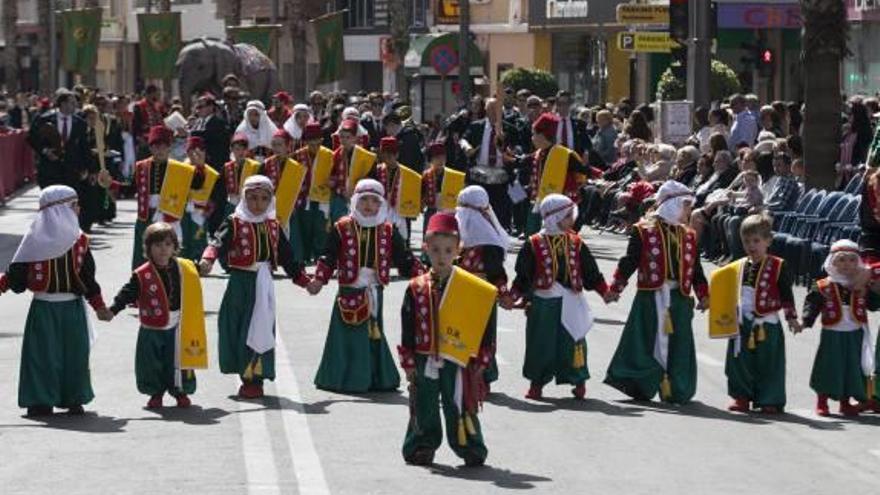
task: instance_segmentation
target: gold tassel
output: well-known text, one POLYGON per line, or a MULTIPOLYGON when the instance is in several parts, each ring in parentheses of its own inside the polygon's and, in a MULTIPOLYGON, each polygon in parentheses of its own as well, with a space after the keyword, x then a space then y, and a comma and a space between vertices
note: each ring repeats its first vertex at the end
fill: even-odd
POLYGON ((459 418, 458 426, 457 431, 457 439, 460 446, 466 446, 467 444, 466 432, 464 423, 464 419, 459 418))
POLYGON ((253 378, 253 362, 249 362, 243 373, 242 378, 246 381, 251 381, 253 378))
POLYGON ((765 341, 767 337, 765 328, 763 324, 759 324, 756 329, 757 330, 757 334, 756 341, 760 343, 765 341))
POLYGON ((475 436, 476 434, 476 429, 472 419, 470 415, 466 414, 465 414, 464 418, 464 422, 467 432, 470 436, 475 436))
POLYGON ((573 365, 572 365, 574 369, 579 369, 585 367, 585 358, 583 346, 577 343, 574 350, 573 365))
POLYGON ((664 332, 667 334, 673 334, 674 330, 673 324, 672 321, 671 315, 668 310, 666 313, 664 324, 664 332))
POLYGON ((756 346, 755 337, 755 330, 753 329, 749 336, 747 343, 747 346, 748 350, 755 350, 756 346))
POLYGON ((256 376, 263 377, 262 358, 258 356, 256 363, 253 368, 253 374, 256 376))
POLYGON ((661 399, 665 400, 671 398, 671 384, 668 377, 668 374, 664 373, 663 379, 661 380, 660 387, 660 391, 661 399))
POLYGON ((368 323, 369 331, 369 340, 381 340, 381 335, 378 324, 376 321, 371 318, 368 323))

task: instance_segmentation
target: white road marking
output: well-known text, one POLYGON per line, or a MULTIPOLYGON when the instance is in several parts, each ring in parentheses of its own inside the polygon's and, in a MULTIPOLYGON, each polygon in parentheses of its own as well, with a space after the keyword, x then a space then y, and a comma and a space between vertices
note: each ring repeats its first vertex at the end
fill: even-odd
POLYGON ((868 451, 871 454, 879 458, 880 458, 880 449, 872 449, 868 451))
POLYGON ((283 332, 278 331, 276 335, 276 346, 275 350, 276 364, 276 378, 275 385, 277 396, 291 400, 295 405, 292 410, 286 409, 281 409, 287 440, 292 456, 298 487, 298 493, 304 495, 319 495, 330 494, 321 463, 316 451, 309 426, 291 361, 285 347, 282 337, 283 332))
POLYGON ((273 448, 266 419, 266 411, 244 411, 253 407, 253 403, 238 401, 239 412, 238 416, 241 426, 242 444, 248 494, 258 495, 277 494, 281 493, 273 448))
POLYGON ((721 367, 725 364, 706 354, 702 353, 697 353, 696 357, 699 362, 705 365, 715 367, 721 367))

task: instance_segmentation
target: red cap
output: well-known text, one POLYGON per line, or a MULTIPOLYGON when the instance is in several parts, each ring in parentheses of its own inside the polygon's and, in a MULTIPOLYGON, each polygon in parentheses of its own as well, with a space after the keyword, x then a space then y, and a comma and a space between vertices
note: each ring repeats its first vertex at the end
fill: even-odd
POLYGON ((349 132, 356 135, 359 125, 357 120, 351 119, 345 119, 340 126, 340 130, 349 132))
POLYGON ((540 115, 533 125, 533 132, 544 135, 548 140, 555 141, 558 126, 560 122, 559 118, 555 115, 550 113, 545 113, 540 115))
POLYGON ((163 125, 157 125, 150 128, 148 136, 148 144, 151 146, 155 144, 163 144, 170 145, 173 139, 173 132, 168 128, 163 125))
POLYGON ((322 129, 320 124, 316 122, 310 122, 306 124, 303 130, 302 137, 302 141, 308 141, 318 139, 323 139, 323 134, 322 129))
POLYGON ((242 133, 235 133, 231 141, 231 146, 237 144, 243 144, 247 147, 249 144, 249 140, 246 134, 242 133))
POLYGON ((435 234, 433 233, 459 235, 459 227, 455 215, 448 213, 435 213, 429 220, 426 231, 426 235, 435 234))
POLYGON ((279 128, 274 132, 273 137, 281 138, 285 140, 287 142, 291 142, 293 139, 291 135, 284 129, 283 128, 279 128))
POLYGON ((399 150, 399 143, 396 137, 390 136, 382 137, 380 141, 379 151, 393 153, 397 153, 399 150))
POLYGON ((212 92, 204 92, 198 99, 199 102, 204 103, 208 103, 212 104, 212 105, 216 103, 216 99, 212 92))
POLYGON ((433 141, 429 146, 428 151, 429 159, 437 155, 446 155, 446 144, 442 141, 433 141))
POLYGON ((40 108, 44 108, 46 109, 50 108, 52 103, 50 99, 47 97, 43 97, 38 100, 38 104, 40 108))
POLYGON ((288 104, 292 102, 292 99, 290 95, 285 91, 279 91, 273 95, 273 99, 274 98, 278 100, 284 104, 288 104))
POLYGON ((205 150, 206 148, 205 140, 199 136, 191 136, 187 139, 186 146, 186 150, 187 152, 191 151, 195 149, 205 150))

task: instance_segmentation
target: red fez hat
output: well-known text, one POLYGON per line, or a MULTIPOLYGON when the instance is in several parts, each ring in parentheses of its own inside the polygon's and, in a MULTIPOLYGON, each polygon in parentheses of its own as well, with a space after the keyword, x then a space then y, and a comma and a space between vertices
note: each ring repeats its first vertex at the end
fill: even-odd
POLYGON ((163 144, 170 145, 173 138, 173 134, 171 130, 163 125, 157 125, 150 128, 148 136, 148 144, 151 146, 155 144, 163 144))
POLYGON ((293 139, 291 135, 284 129, 283 128, 279 128, 274 132, 273 137, 281 138, 285 140, 287 142, 291 142, 293 139))
POLYGON ((285 104, 289 104, 292 100, 291 96, 285 91, 279 91, 273 95, 273 99, 274 98, 285 104))
POLYGON ((340 129, 351 133, 356 134, 359 126, 358 121, 353 119, 344 119, 340 126, 340 129))
POLYGON ((433 233, 459 235, 459 227, 455 215, 448 213, 437 213, 430 217, 426 231, 426 235, 435 234, 433 233))
POLYGON ((395 153, 399 151, 399 143, 396 137, 391 136, 387 136, 382 138, 381 137, 379 151, 386 152, 395 153))
POLYGON ((308 141, 318 139, 323 139, 323 134, 322 129, 320 124, 316 122, 307 123, 303 130, 302 137, 303 141, 308 141))
POLYGON ((429 158, 438 155, 446 155, 446 144, 442 141, 434 141, 429 145, 428 152, 429 158))
POLYGON ((243 144, 248 147, 249 143, 249 140, 246 134, 239 132, 240 133, 235 133, 231 141, 231 145, 239 144, 243 144))
POLYGON ((557 129, 560 121, 558 117, 550 113, 545 113, 540 115, 533 125, 533 132, 544 135, 548 140, 555 141, 557 129))
POLYGON ((204 92, 198 99, 199 102, 204 103, 208 103, 212 104, 212 105, 216 103, 216 99, 214 95, 210 92, 204 92))
POLYGON ((187 152, 191 151, 195 149, 205 150, 206 146, 205 141, 202 137, 198 136, 190 136, 187 140, 186 144, 186 148, 187 152))

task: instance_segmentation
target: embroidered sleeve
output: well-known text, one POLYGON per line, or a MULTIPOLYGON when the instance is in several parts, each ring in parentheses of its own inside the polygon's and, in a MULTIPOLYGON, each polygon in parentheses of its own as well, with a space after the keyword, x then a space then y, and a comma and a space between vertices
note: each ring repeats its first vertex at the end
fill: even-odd
POLYGON ((527 240, 523 245, 517 257, 515 268, 516 275, 510 290, 510 294, 515 301, 527 296, 530 292, 533 286, 533 280, 536 262, 535 257, 531 243, 527 240))
POLYGON ((222 223, 209 240, 209 244, 203 252, 202 257, 207 260, 213 262, 219 259, 222 261, 225 260, 233 234, 233 221, 230 215, 222 223))
POLYGON ((28 267, 27 263, 14 263, 9 266, 7 273, 4 276, 6 280, 6 284, 7 288, 15 293, 23 293, 27 288, 27 279, 28 267))
POLYGON ((604 296, 608 291, 609 288, 602 273, 599 268, 587 245, 581 242, 580 257, 580 263, 583 282, 583 286, 588 289, 591 289, 604 296))
POLYGON ((79 277, 83 285, 84 295, 93 307, 100 301, 100 305, 95 309, 100 309, 105 306, 101 297, 101 288, 95 278, 96 268, 94 259, 90 250, 87 250, 83 258, 82 266, 80 266, 79 277))
POLYGON ((797 319, 798 315, 796 309, 794 296, 792 288, 793 284, 793 277, 791 272, 788 268, 788 264, 783 261, 780 270, 779 276, 777 282, 780 295, 780 299, 786 320, 790 320, 797 319))
POLYGON ((621 293, 625 288, 629 279, 638 269, 640 261, 642 246, 641 237, 637 228, 633 227, 629 237, 629 241, 625 255, 619 262, 613 277, 612 289, 616 292, 621 293))
POLYGON ((708 283, 699 258, 697 258, 694 263, 694 272, 692 282, 693 282, 694 290, 699 300, 702 300, 709 297, 708 283))
POLYGON ((327 240, 324 254, 318 260, 314 276, 315 279, 321 281, 324 285, 331 279, 337 267, 339 247, 341 243, 341 239, 337 229, 334 226, 329 233, 327 240))
POLYGON ((139 283, 137 274, 133 273, 129 281, 123 286, 115 297, 110 309, 115 315, 122 311, 125 307, 138 301, 139 295, 139 283))
POLYGON ((806 296, 803 311, 803 323, 805 328, 809 328, 813 326, 816 320, 820 316, 822 306, 824 302, 824 298, 815 283, 814 283, 806 296))
POLYGON ((403 303, 401 309, 401 345, 398 346, 398 350, 401 366, 407 370, 415 368, 414 350, 415 350, 415 316, 413 308, 413 298, 410 290, 406 290, 403 303))

